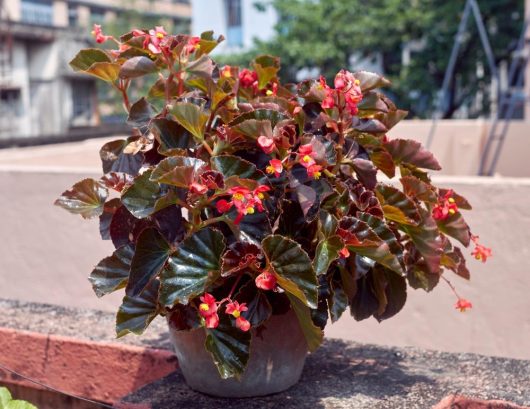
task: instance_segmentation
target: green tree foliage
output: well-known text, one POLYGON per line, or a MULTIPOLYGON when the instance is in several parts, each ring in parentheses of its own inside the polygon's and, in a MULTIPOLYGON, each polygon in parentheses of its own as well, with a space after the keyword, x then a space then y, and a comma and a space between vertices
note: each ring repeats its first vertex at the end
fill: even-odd
MULTIPOLYGON (((273 0, 269 2, 258 2, 258 7, 274 7, 279 15, 274 38, 268 42, 257 41, 253 50, 244 55, 225 57, 222 61, 239 63, 255 55, 265 53, 281 56, 282 64, 282 80, 294 81, 299 70, 305 67, 318 68, 329 80, 343 67, 350 66, 350 55, 372 56, 377 52, 386 76, 393 80, 397 102, 411 111, 411 116, 430 116, 435 94, 440 88, 464 5, 465 0, 372 0, 368 2, 359 0, 273 0), (413 53, 409 66, 402 65, 403 46, 414 39, 423 42, 423 50, 413 53)), ((451 85, 451 95, 443 117, 450 117, 460 107, 481 91, 488 93, 491 79, 476 27, 470 19, 467 32, 456 67, 456 75, 451 85)), ((478 0, 497 63, 508 60, 515 47, 524 16, 522 0, 478 0)), ((477 116, 488 112, 489 102, 486 98, 471 110, 470 115, 477 116)), ((352 69, 363 69, 357 64, 352 69)))

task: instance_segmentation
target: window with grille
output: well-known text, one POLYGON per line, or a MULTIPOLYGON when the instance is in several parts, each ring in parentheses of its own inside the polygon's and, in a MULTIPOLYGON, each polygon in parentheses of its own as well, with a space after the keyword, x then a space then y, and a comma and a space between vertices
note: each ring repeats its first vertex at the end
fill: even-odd
POLYGON ((227 27, 227 42, 229 46, 234 46, 239 47, 243 45, 242 18, 242 13, 241 0, 225 0, 226 19, 227 27))

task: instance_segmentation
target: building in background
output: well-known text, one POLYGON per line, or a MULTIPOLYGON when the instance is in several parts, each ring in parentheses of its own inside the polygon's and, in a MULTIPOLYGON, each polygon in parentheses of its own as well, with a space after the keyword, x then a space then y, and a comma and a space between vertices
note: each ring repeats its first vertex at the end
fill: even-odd
POLYGON ((190 23, 191 11, 189 0, 0 0, 0 140, 28 137, 54 137, 88 132, 102 123, 98 112, 96 80, 84 75, 74 73, 67 64, 79 50, 91 44, 90 32, 93 24, 112 24, 130 12, 134 12, 180 32, 188 32, 190 23))
POLYGON ((191 26, 193 35, 197 35, 205 31, 213 30, 216 35, 221 34, 227 38, 215 51, 219 53, 228 53, 244 51, 252 47, 254 38, 266 40, 272 37, 274 33, 274 26, 277 20, 277 16, 274 7, 266 7, 261 11, 255 4, 257 0, 192 0, 192 19, 191 26))

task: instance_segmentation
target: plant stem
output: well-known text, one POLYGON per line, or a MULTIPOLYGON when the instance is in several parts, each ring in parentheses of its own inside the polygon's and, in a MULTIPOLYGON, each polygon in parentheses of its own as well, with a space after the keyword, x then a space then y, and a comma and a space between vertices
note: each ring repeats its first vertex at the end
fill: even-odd
POLYGON ((215 156, 213 151, 212 149, 204 139, 202 142, 203 147, 207 150, 210 155, 211 156, 215 156))
POLYGON ((456 289, 449 280, 442 275, 440 277, 446 282, 451 289, 452 291, 459 300, 461 298, 457 292, 456 289))

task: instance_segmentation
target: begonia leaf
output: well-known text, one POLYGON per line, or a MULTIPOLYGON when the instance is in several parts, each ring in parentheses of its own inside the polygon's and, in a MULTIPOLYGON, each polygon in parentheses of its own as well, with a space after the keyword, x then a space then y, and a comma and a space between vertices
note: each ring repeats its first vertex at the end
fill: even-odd
POLYGON ((118 338, 130 333, 141 335, 158 313, 158 301, 160 282, 157 280, 152 280, 144 291, 140 295, 133 297, 126 295, 123 299, 121 306, 119 308, 116 319, 116 332, 118 338))
POLYGON ((153 130, 160 144, 159 151, 162 155, 169 156, 182 153, 192 146, 193 138, 191 134, 183 127, 175 121, 163 118, 159 118, 151 121, 153 130))
POLYGON ((435 170, 440 170, 441 166, 435 158, 433 154, 427 150, 418 142, 413 140, 397 139, 392 139, 385 143, 384 144, 385 149, 391 154, 395 163, 398 164, 404 163, 413 165, 420 168, 435 170))
POLYGON ((376 195, 382 206, 385 218, 396 222, 402 224, 417 226, 421 220, 419 210, 415 203, 402 192, 398 189, 392 186, 379 183, 375 189, 376 195))
POLYGON ((306 305, 312 308, 316 308, 318 293, 317 289, 318 285, 315 273, 310 258, 300 245, 294 241, 280 235, 269 235, 262 242, 262 246, 266 259, 277 279, 279 284, 284 290, 298 298, 306 305))
POLYGON ((209 117, 199 106, 186 102, 180 102, 175 104, 174 104, 170 110, 171 114, 175 117, 177 122, 192 134, 197 140, 202 141, 204 140, 204 132, 206 123, 209 117))
POLYGON ((178 248, 169 258, 166 266, 161 274, 161 290, 160 301, 163 305, 170 306, 176 303, 187 304, 191 298, 203 293, 208 285, 220 276, 221 264, 221 256, 225 249, 225 241, 223 236, 219 231, 209 228, 204 228, 194 233, 179 244, 178 248))
POLYGON ((222 314, 220 318, 220 322, 218 327, 214 329, 206 329, 206 334, 205 349, 211 353, 212 357, 222 379, 227 379, 233 377, 239 379, 245 369, 249 359, 250 353, 250 349, 251 335, 250 331, 244 332, 235 327, 227 314, 222 314))
POLYGON ((71 60, 69 64, 73 69, 75 71, 79 71, 83 72, 87 70, 95 63, 99 63, 103 62, 110 63, 111 61, 110 57, 105 51, 98 49, 83 49, 77 53, 75 57, 71 60))
POLYGON ((126 289, 126 294, 133 297, 137 296, 142 293, 152 279, 157 276, 165 264, 169 256, 171 249, 168 243, 156 228, 147 228, 140 233, 136 242, 135 252, 131 262, 129 278, 126 289))
POLYGON ((128 79, 138 77, 158 71, 156 63, 149 58, 145 56, 135 56, 125 61, 122 65, 119 72, 119 77, 128 79))
POLYGON ((150 177, 151 181, 168 184, 179 187, 185 188, 189 188, 192 182, 198 180, 198 175, 206 168, 206 163, 201 160, 192 157, 178 156, 171 156, 161 161, 153 170, 150 177))
POLYGON ((103 212, 105 202, 108 195, 108 190, 97 181, 90 178, 88 178, 76 183, 70 190, 68 190, 62 193, 60 197, 56 200, 54 204, 63 208, 73 214, 79 214, 84 218, 90 218, 101 215, 103 212))
POLYGON ((150 177, 151 177, 152 170, 148 170, 135 178, 133 184, 128 187, 122 194, 122 202, 133 215, 138 218, 145 218, 154 212, 156 201, 161 197, 161 189, 158 183, 151 181, 150 177))
POLYGON ((310 352, 314 352, 322 343, 324 334, 322 330, 314 324, 311 315, 311 310, 302 300, 295 295, 288 292, 287 296, 295 313, 297 316, 299 324, 305 338, 310 352))
POLYGON ((125 245, 115 250, 112 256, 102 259, 96 266, 91 273, 89 279, 92 285, 92 287, 97 296, 100 297, 125 287, 129 276, 131 261, 134 254, 134 250, 131 245, 125 245))
POLYGON ((128 145, 128 141, 124 139, 116 140, 104 144, 100 150, 100 157, 102 161, 103 173, 116 172, 121 172, 136 176, 144 161, 144 155, 141 153, 132 154, 123 152, 128 145))

